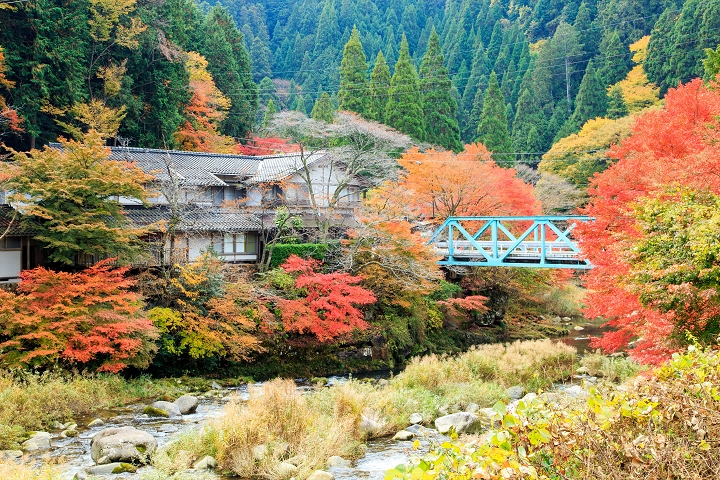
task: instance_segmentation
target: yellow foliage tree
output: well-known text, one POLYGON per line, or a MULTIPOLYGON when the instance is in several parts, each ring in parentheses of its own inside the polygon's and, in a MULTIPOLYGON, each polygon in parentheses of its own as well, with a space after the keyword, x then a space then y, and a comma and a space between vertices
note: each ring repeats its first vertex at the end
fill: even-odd
POLYGON ((217 88, 211 74, 207 70, 208 62, 203 56, 195 52, 189 52, 186 61, 186 66, 190 79, 190 84, 193 94, 191 100, 186 109, 187 120, 174 135, 176 141, 184 150, 220 153, 234 153, 234 138, 221 135, 218 131, 219 124, 226 118, 232 102, 217 88))
POLYGON ((630 135, 632 126, 634 122, 634 115, 614 120, 603 118, 596 118, 588 121, 577 134, 573 134, 558 141, 552 147, 543 157, 538 167, 541 172, 555 174, 568 180, 572 183, 579 186, 586 186, 591 176, 606 169, 612 161, 607 155, 608 149, 630 135))
POLYGON ((661 104, 660 96, 660 90, 654 83, 650 82, 643 68, 643 64, 647 56, 647 49, 650 37, 646 36, 636 42, 630 45, 630 51, 633 52, 633 60, 636 65, 628 74, 626 78, 616 84, 620 87, 623 93, 623 98, 631 114, 652 106, 661 104))

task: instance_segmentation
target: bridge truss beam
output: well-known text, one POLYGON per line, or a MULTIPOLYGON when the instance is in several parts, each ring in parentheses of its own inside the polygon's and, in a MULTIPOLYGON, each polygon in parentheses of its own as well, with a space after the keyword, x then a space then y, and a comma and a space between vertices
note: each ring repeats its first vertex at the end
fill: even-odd
POLYGON ((508 216, 484 217, 449 217, 433 234, 429 241, 444 258, 438 263, 442 265, 547 268, 590 269, 593 265, 584 258, 578 244, 570 235, 579 222, 594 221, 594 218, 585 216, 532 216, 516 217, 508 216))

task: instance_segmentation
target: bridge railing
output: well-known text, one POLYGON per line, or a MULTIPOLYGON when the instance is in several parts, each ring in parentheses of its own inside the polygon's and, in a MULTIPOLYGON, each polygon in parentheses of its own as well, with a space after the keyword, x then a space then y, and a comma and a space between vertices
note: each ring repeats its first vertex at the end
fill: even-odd
POLYGON ((593 217, 579 216, 529 216, 515 217, 507 216, 483 217, 449 217, 433 234, 429 242, 443 258, 439 263, 445 265, 490 266, 587 269, 592 268, 591 263, 583 257, 579 246, 571 234, 578 223, 592 221, 593 217))

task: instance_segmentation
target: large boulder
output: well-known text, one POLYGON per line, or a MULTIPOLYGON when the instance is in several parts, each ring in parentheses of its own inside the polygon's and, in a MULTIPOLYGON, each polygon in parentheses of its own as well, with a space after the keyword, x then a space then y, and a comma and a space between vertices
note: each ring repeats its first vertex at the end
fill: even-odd
POLYGON ((435 420, 435 424, 437 431, 444 434, 449 432, 453 426, 457 434, 474 430, 480 423, 480 418, 475 414, 467 412, 460 412, 440 417, 435 420))
POLYGON ((199 401, 197 397, 190 395, 184 395, 176 399, 174 403, 178 408, 181 414, 185 415, 186 414, 194 413, 198 407, 199 401))
POLYGON ((37 432, 23 443, 22 446, 23 450, 28 452, 33 451, 46 450, 51 448, 50 439, 50 434, 47 432, 37 432))
POLYGON ((512 400, 518 400, 522 398, 525 394, 526 392, 524 387, 517 385, 519 386, 513 386, 508 388, 505 392, 508 397, 512 400))
POLYGON ((110 428, 101 431, 92 438, 91 445, 91 458, 98 464, 105 464, 115 462, 122 462, 143 464, 148 462, 153 452, 156 450, 158 445, 156 440, 150 433, 136 429, 127 425, 126 427, 110 428))
POLYGON ((166 412, 170 418, 177 417, 182 415, 180 408, 174 403, 169 402, 165 401, 156 401, 149 406, 152 408, 166 412))

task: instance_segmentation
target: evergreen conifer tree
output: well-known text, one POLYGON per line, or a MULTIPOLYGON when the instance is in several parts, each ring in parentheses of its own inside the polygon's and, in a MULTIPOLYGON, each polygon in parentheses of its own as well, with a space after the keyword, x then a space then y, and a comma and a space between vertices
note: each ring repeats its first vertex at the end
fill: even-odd
POLYGON ((311 113, 311 117, 316 120, 322 121, 328 123, 333 123, 334 112, 332 103, 331 98, 329 94, 324 91, 315 103, 311 113))
MULTIPOLYGON (((512 131, 512 144, 514 152, 523 152, 530 151, 537 152, 543 149, 543 141, 547 120, 535 97, 529 89, 525 88, 518 99, 515 118, 512 131), (535 145, 531 148, 530 143, 530 132, 533 128, 535 132, 532 141, 535 145)), ((517 160, 529 160, 523 157, 517 160)))
POLYGON ((370 92, 371 96, 370 119, 381 123, 385 123, 385 111, 388 100, 388 95, 391 79, 390 70, 386 62, 381 49, 376 58, 375 64, 370 76, 370 92))
POLYGON ((300 94, 297 99, 297 104, 296 102, 295 110, 302 113, 306 115, 308 114, 307 100, 303 94, 300 94))
POLYGON ((290 83, 289 87, 286 107, 290 110, 295 110, 296 108, 298 97, 298 91, 297 86, 294 80, 290 80, 290 83))
POLYGON ((594 67, 592 60, 588 65, 575 100, 575 107, 573 113, 564 127, 562 131, 566 134, 577 133, 588 120, 605 115, 608 107, 607 92, 594 67))
POLYGON ((630 53, 627 47, 623 45, 617 31, 608 31, 603 37, 600 46, 600 53, 603 60, 601 66, 597 69, 597 74, 601 81, 605 85, 612 85, 623 79, 626 75, 630 68, 630 53))
POLYGON ((553 143, 564 137, 562 129, 564 125, 566 125, 571 113, 570 113, 567 100, 563 98, 555 105, 548 125, 546 138, 547 142, 544 147, 546 150, 550 148, 553 143))
POLYGON ((423 97, 423 109, 425 120, 425 137, 426 141, 443 146, 454 151, 460 151, 462 147, 456 115, 457 107, 456 101, 452 94, 452 84, 449 78, 447 69, 444 65, 444 60, 437 32, 433 28, 428 41, 428 48, 423 58, 420 70, 420 80, 423 97))
POLYGON ((512 151, 512 146, 506 114, 506 105, 495 72, 492 72, 490 77, 489 84, 484 97, 482 114, 480 118, 480 123, 478 127, 476 141, 484 144, 489 150, 493 152, 493 158, 499 165, 508 165, 512 160, 512 156, 507 154, 512 151))
POLYGON ((368 82, 367 77, 368 67, 365 54, 360 39, 359 32, 354 25, 352 31, 349 41, 345 45, 340 68, 340 85, 338 93, 339 109, 351 111, 367 118, 370 116, 370 99, 368 95, 368 82))
POLYGON ((628 115, 629 111, 624 99, 622 90, 618 85, 612 87, 609 93, 607 115, 608 118, 612 119, 616 119, 624 117, 628 115))
POLYGON ((266 131, 275 114, 277 113, 277 109, 274 100, 270 99, 265 110, 262 122, 262 131, 266 131))
POLYGON ((422 105, 422 98, 420 90, 418 74, 413 64, 409 52, 409 48, 407 40, 403 34, 400 49, 400 53, 390 84, 389 97, 385 112, 385 123, 414 138, 421 141, 425 139, 425 129, 422 105))

